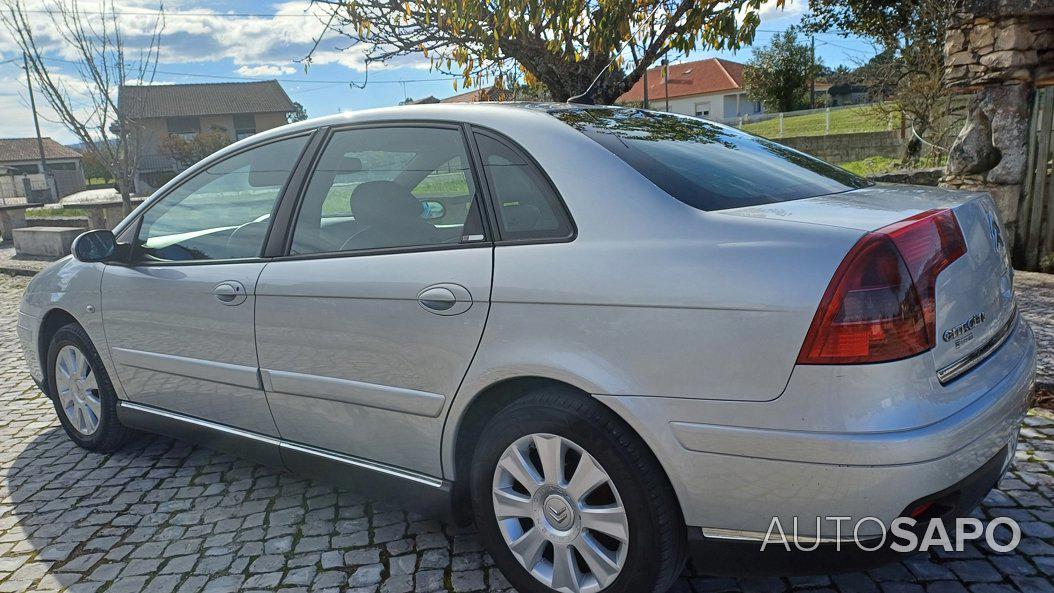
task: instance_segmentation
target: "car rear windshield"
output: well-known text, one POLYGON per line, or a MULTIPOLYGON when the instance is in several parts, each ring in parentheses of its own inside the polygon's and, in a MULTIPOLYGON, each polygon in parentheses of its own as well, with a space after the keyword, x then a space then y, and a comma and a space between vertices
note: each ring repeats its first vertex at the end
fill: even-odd
POLYGON ((637 109, 573 108, 553 111, 552 115, 580 131, 619 157, 659 187, 686 204, 705 211, 720 210, 781 202, 837 193, 868 186, 872 183, 845 170, 779 144, 701 119, 637 109))

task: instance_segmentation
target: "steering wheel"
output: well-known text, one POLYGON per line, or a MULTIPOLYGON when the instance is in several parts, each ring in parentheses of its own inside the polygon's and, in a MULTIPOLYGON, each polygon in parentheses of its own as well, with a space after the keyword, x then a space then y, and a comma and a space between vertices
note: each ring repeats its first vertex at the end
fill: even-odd
POLYGON ((367 226, 361 229, 360 229, 347 238, 340 246, 336 251, 344 251, 346 248, 352 241, 365 232, 372 229, 372 226, 367 226))
POLYGON ((242 232, 248 227, 258 228, 258 225, 268 222, 266 219, 262 220, 257 219, 243 224, 237 227, 228 237, 224 248, 229 251, 235 244, 236 246, 235 238, 239 233, 246 234, 242 232))

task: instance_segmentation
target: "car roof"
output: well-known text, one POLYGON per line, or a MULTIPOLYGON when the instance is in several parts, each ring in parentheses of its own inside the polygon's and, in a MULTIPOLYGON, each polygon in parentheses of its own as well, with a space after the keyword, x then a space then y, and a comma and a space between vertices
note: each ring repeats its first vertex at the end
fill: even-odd
POLYGON ((424 120, 472 123, 500 129, 520 123, 526 125, 552 125, 554 129, 563 128, 570 132, 574 130, 558 120, 547 115, 560 111, 588 108, 612 109, 612 106, 593 106, 563 103, 518 101, 514 102, 495 102, 407 105, 350 111, 313 118, 265 131, 250 137, 254 143, 271 137, 324 126, 336 126, 360 123, 424 120))
MULTIPOLYGON (((154 195, 161 195, 167 187, 175 185, 204 168, 242 150, 278 139, 311 131, 321 127, 392 122, 397 123, 415 123, 419 122, 460 124, 466 123, 492 129, 516 139, 525 134, 544 134, 548 140, 561 135, 579 135, 578 131, 549 114, 562 110, 590 107, 584 105, 544 102, 483 102, 477 103, 404 105, 352 111, 312 118, 260 132, 225 147, 189 167, 156 191, 154 195)), ((151 199, 147 199, 137 208, 136 212, 146 208, 151 199)), ((123 231, 123 224, 114 230, 123 231)))

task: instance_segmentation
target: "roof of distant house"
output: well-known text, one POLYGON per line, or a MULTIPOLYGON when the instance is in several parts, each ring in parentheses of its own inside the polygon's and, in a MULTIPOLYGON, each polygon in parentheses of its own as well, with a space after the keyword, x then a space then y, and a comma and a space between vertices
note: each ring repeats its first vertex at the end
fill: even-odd
POLYGON ((415 105, 434 104, 442 102, 432 94, 428 96, 417 100, 411 99, 407 99, 399 105, 415 105))
POLYGON ((492 86, 486 86, 441 99, 440 103, 466 103, 479 102, 502 101, 510 98, 511 93, 503 89, 496 89, 492 86))
MULTIPOLYGON (((744 64, 717 58, 711 58, 703 60, 669 65, 669 97, 673 98, 720 92, 742 90, 744 64)), ((647 75, 649 100, 665 99, 667 85, 660 67, 649 68, 647 75)), ((632 88, 617 99, 618 103, 642 101, 644 92, 644 76, 632 88)))
MULTIPOLYGON (((39 160, 40 155, 36 137, 29 138, 22 138, 0 139, 0 162, 35 161, 39 160)), ((81 158, 81 153, 62 145, 48 137, 43 137, 42 141, 46 159, 60 159, 81 158)))
POLYGON ((272 81, 158 85, 128 85, 120 87, 118 103, 132 118, 193 116, 277 112, 289 112, 293 110, 293 104, 278 81, 272 81))

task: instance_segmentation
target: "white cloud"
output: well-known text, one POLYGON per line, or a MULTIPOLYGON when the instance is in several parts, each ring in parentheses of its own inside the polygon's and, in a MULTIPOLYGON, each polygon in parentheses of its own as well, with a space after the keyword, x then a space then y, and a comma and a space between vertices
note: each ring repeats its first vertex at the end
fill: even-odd
MULTIPOLYGON (((29 102, 23 75, 13 75, 6 71, 0 71, 5 75, 0 75, 0 113, 7 115, 0 118, 0 138, 32 137, 36 135, 29 102)), ((78 140, 58 120, 58 116, 42 98, 38 93, 36 97, 36 104, 40 117, 41 135, 52 138, 61 143, 72 143, 78 140)))
MULTIPOLYGON (((208 3, 198 6, 182 2, 176 9, 166 4, 160 56, 162 70, 177 71, 180 65, 230 60, 240 75, 288 75, 302 68, 299 61, 307 56, 319 35, 324 35, 313 56, 312 63, 320 65, 338 65, 359 74, 366 69, 362 48, 348 46, 348 40, 326 29, 323 8, 304 0, 295 0, 274 5, 260 4, 253 6, 252 12, 276 15, 255 17, 228 17, 210 7, 208 3)), ((116 6, 129 55, 147 46, 155 23, 156 0, 117 0, 116 6)), ((39 44, 49 56, 67 60, 76 60, 80 58, 75 48, 62 40, 48 15, 32 12, 30 19, 39 44)), ((0 55, 16 54, 18 48, 5 31, 0 30, 0 55)), ((51 8, 56 0, 26 0, 27 9, 51 8)), ((422 56, 400 59, 398 64, 415 67, 428 63, 422 56)), ((97 5, 82 4, 83 11, 98 11, 97 5)), ((88 19, 99 22, 100 16, 93 14, 88 19)))
POLYGON ((241 66, 237 69, 237 73, 243 76, 257 77, 264 76, 277 76, 295 73, 296 68, 285 65, 258 65, 256 66, 241 66))
POLYGON ((792 17, 795 18, 799 17, 806 9, 806 0, 787 0, 782 7, 778 6, 774 0, 770 0, 760 7, 760 15, 763 21, 767 19, 792 17))

